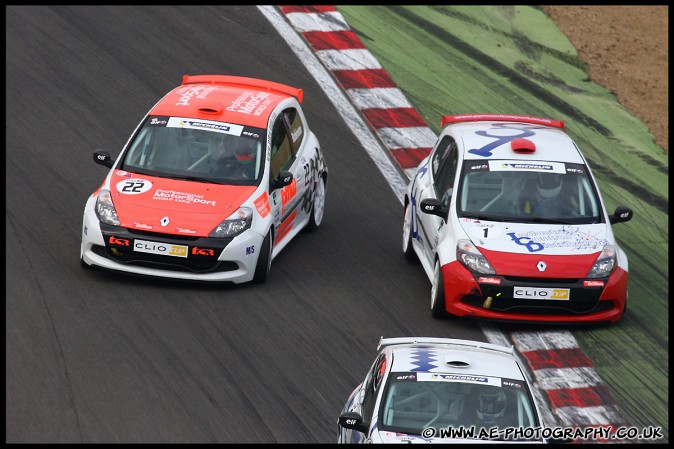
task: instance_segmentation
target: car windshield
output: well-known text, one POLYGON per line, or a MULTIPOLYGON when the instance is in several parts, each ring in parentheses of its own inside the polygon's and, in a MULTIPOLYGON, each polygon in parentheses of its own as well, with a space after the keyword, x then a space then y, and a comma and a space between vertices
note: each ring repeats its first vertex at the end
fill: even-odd
POLYGON ((503 160, 479 161, 470 160, 465 163, 457 202, 458 216, 485 220, 542 223, 579 224, 598 223, 602 221, 598 196, 585 165, 555 162, 503 160))
POLYGON ((127 171, 161 177, 223 184, 254 185, 259 184, 264 167, 264 152, 265 130, 221 122, 174 117, 151 116, 147 118, 133 138, 120 168, 127 171))
MULTIPOLYGON (((479 435, 480 429, 490 429, 495 427, 500 430, 513 427, 532 428, 540 426, 528 387, 524 381, 494 377, 418 372, 393 372, 382 402, 379 425, 381 430, 418 435, 423 435, 422 430, 431 427, 437 430, 435 436, 440 435, 440 429, 474 429, 474 439, 479 435)), ((501 437, 505 437, 505 433, 501 432, 501 437)), ((470 434, 463 435, 470 438, 470 434)))

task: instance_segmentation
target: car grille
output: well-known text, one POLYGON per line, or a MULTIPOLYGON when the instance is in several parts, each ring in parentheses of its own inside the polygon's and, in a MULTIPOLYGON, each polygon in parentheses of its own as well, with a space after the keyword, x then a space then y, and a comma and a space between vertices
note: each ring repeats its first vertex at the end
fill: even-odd
POLYGON ((117 251, 117 255, 113 251, 97 245, 92 248, 94 253, 111 260, 121 263, 156 269, 200 273, 234 271, 239 269, 238 263, 231 261, 219 261, 215 258, 211 259, 179 258, 169 258, 165 256, 150 254, 134 255, 117 251))
POLYGON ((461 302, 472 307, 483 308, 487 298, 492 297, 488 310, 495 312, 527 314, 534 315, 578 315, 594 313, 611 309, 614 305, 609 301, 598 301, 603 289, 583 287, 583 279, 560 279, 513 277, 503 277, 500 285, 488 284, 479 284, 483 296, 473 295, 468 295, 462 298, 461 302), (525 299, 513 297, 513 290, 515 286, 521 287, 570 289, 570 300, 525 299))

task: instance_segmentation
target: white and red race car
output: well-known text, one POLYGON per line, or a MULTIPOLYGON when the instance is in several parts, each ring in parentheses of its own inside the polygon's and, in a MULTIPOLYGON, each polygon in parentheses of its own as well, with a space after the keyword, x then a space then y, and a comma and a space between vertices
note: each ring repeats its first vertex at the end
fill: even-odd
POLYGON ((553 322, 617 322, 625 314, 628 292, 628 259, 614 238, 611 225, 630 220, 633 214, 630 208, 618 206, 612 216, 608 214, 589 166, 578 147, 565 131, 563 122, 544 118, 510 115, 479 114, 444 116, 441 123, 443 130, 429 156, 421 162, 407 189, 404 200, 403 252, 410 261, 420 261, 432 284, 431 307, 433 317, 464 316, 501 320, 553 322))
POLYGON ((318 140, 309 127, 301 106, 303 90, 282 84, 259 79, 221 75, 184 75, 182 84, 168 93, 146 114, 115 161, 107 151, 95 151, 94 161, 111 169, 101 186, 89 197, 84 210, 80 258, 84 266, 94 266, 141 275, 188 280, 242 283, 249 281, 263 282, 268 276, 272 260, 302 229, 315 230, 321 224, 324 214, 328 170, 318 140))

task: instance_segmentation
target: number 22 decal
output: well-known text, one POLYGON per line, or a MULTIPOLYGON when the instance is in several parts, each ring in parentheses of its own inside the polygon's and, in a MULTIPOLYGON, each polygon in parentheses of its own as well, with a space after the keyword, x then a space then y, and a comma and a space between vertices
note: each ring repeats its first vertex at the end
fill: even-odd
POLYGON ((119 192, 125 194, 129 194, 133 195, 142 193, 146 192, 152 188, 152 183, 145 179, 141 179, 137 178, 135 179, 126 179, 121 181, 117 183, 116 187, 119 192))
MULTIPOLYGON (((144 184, 143 182, 134 182, 126 181, 124 187, 122 188, 122 192, 126 192, 139 193, 141 190, 144 184)), ((486 228, 485 231, 486 233, 486 228)))

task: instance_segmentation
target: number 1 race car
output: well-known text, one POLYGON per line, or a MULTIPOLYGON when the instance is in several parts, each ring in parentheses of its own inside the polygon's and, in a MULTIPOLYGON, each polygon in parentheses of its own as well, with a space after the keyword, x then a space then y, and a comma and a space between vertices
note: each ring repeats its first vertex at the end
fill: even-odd
POLYGON ((89 198, 84 209, 80 258, 82 264, 141 275, 188 280, 242 283, 249 281, 262 282, 267 278, 272 260, 302 229, 315 230, 323 220, 328 171, 318 140, 309 128, 301 105, 303 90, 281 84, 252 78, 218 75, 184 75, 182 84, 163 97, 141 121, 116 160, 106 151, 95 151, 94 161, 111 169, 102 184, 89 198))
POLYGON ((630 208, 619 206, 612 215, 608 215, 594 178, 585 159, 572 139, 564 132, 564 122, 534 117, 487 114, 442 117, 443 130, 429 156, 421 162, 407 189, 404 200, 403 252, 410 261, 419 260, 432 283, 431 310, 435 318, 450 315, 502 320, 552 322, 617 322, 625 313, 628 293, 628 258, 614 239, 611 224, 628 221, 633 214, 630 208))

